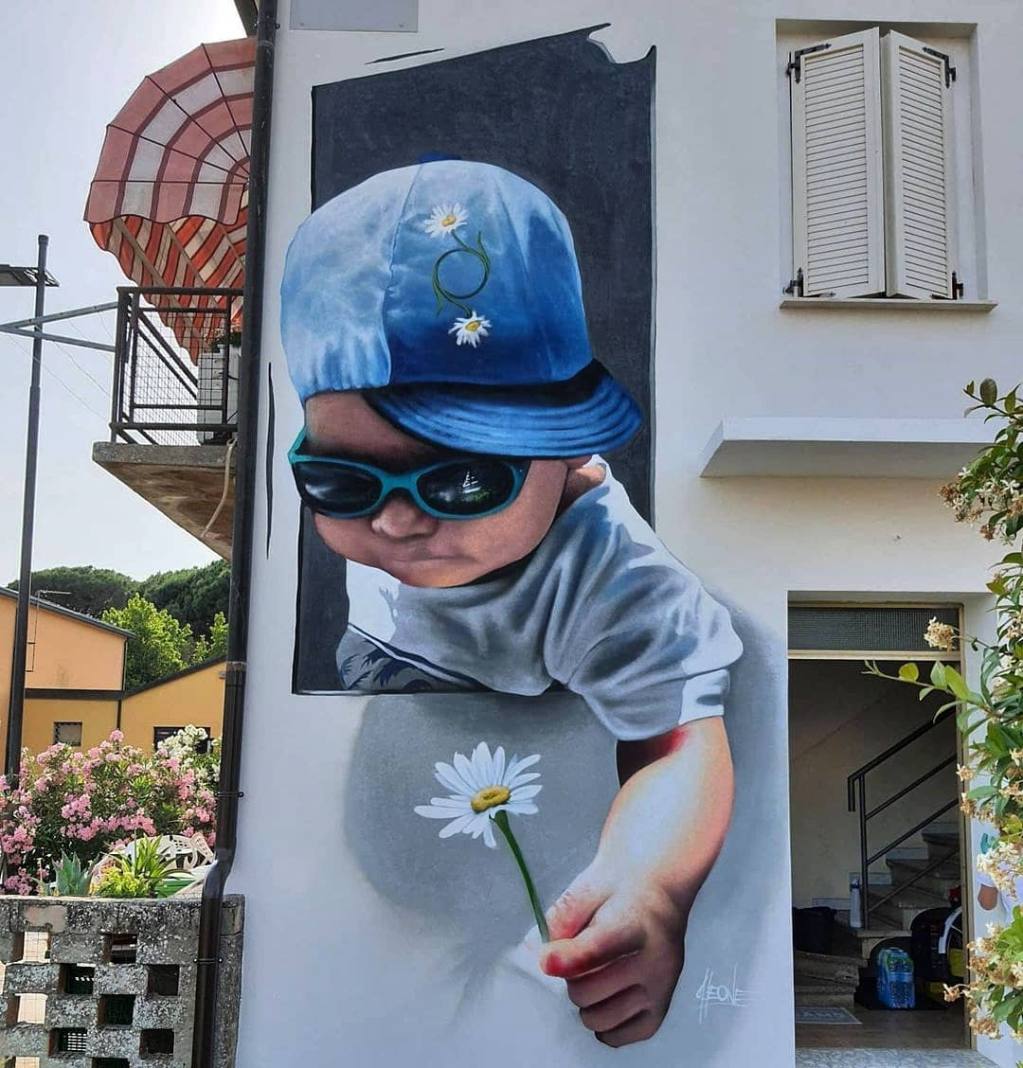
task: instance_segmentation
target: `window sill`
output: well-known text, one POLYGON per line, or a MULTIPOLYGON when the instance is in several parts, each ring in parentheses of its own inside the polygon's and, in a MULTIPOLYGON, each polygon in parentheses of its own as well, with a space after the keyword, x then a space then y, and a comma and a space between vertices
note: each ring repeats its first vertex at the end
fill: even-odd
POLYGON ((885 298, 874 298, 784 297, 778 306, 783 309, 798 308, 813 308, 869 310, 889 310, 955 313, 990 313, 997 305, 998 301, 986 300, 936 300, 885 298))

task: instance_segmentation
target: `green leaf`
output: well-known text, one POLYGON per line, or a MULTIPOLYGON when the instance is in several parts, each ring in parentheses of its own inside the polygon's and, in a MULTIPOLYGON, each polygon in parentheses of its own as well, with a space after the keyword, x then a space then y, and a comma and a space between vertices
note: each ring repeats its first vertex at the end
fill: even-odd
POLYGON ((992 405, 996 402, 998 395, 998 389, 996 381, 992 378, 986 378, 980 383, 979 392, 980 398, 983 403, 988 406, 992 405))
POLYGON ((975 800, 985 800, 999 795, 997 787, 990 785, 982 785, 969 790, 968 797, 975 800))
POLYGON ((975 395, 975 382, 971 381, 965 386, 964 392, 971 397, 975 395))
POLYGON ((898 671, 899 678, 908 682, 916 682, 919 678, 919 671, 918 666, 913 662, 902 664, 898 671))
POLYGON ((970 692, 962 677, 955 669, 950 666, 945 666, 945 678, 948 689, 961 701, 970 701, 970 692))
POLYGON ((935 661, 930 674, 930 679, 932 684, 935 688, 944 690, 947 689, 946 678, 946 669, 944 664, 940 661, 935 661))

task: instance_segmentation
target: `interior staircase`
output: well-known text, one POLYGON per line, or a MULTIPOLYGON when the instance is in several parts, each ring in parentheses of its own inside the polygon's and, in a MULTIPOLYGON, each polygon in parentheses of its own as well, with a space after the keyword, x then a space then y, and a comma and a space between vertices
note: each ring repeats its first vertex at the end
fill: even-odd
MULTIPOLYGON (((954 821, 930 824, 922 833, 923 847, 892 851, 885 860, 890 874, 890 883, 871 881, 868 890, 870 904, 869 927, 850 930, 858 942, 860 956, 866 961, 874 947, 883 940, 894 937, 909 937, 913 918, 927 909, 949 907, 949 892, 961 884, 958 828, 954 821), (893 887, 903 887, 893 892, 893 887)), ((844 923, 848 930, 848 915, 844 923)))
POLYGON ((881 942, 896 937, 910 937, 912 920, 927 909, 949 907, 949 893, 961 883, 958 827, 956 821, 933 822, 923 829, 916 844, 893 850, 885 857, 887 872, 871 872, 869 887, 869 927, 851 928, 848 911, 837 911, 833 952, 827 955, 800 951, 794 951, 795 1001, 797 1006, 853 1008, 856 989, 864 979, 873 979, 868 970, 871 951, 881 942))

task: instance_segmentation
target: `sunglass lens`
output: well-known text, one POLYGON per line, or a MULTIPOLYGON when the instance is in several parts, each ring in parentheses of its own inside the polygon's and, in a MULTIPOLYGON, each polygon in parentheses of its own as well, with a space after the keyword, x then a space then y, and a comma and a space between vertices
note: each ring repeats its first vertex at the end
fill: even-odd
POLYGON ((485 459, 480 459, 444 465, 425 474, 418 480, 417 487, 424 501, 439 512, 453 516, 469 516, 482 514, 497 508, 509 501, 515 489, 515 478, 512 470, 505 464, 485 459))
POLYGON ((305 503, 315 511, 325 514, 341 517, 358 515, 372 509, 378 501, 381 491, 381 483, 374 475, 356 468, 339 465, 306 461, 294 465, 296 481, 305 503))

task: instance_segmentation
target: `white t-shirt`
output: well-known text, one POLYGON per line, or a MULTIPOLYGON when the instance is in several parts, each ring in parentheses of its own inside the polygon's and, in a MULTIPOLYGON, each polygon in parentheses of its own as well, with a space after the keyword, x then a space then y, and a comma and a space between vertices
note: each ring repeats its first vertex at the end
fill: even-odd
POLYGON ((513 571, 469 585, 443 589, 408 587, 382 571, 352 563, 348 565, 349 627, 336 652, 343 689, 363 691, 483 689, 534 696, 559 685, 582 696, 599 719, 620 740, 654 737, 681 723, 722 713, 729 680, 727 669, 743 652, 726 610, 708 595, 697 579, 676 560, 634 510, 624 490, 599 458, 606 471, 604 482, 576 499, 556 520, 534 553, 513 571))

